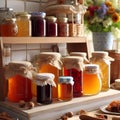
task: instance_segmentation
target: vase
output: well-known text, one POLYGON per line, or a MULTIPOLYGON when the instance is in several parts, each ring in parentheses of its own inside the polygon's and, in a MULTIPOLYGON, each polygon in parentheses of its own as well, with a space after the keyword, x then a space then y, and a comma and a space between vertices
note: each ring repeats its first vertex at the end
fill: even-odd
POLYGON ((99 51, 112 50, 113 44, 113 38, 114 40, 113 35, 111 32, 93 32, 92 35, 93 39, 93 43, 94 51, 99 51))

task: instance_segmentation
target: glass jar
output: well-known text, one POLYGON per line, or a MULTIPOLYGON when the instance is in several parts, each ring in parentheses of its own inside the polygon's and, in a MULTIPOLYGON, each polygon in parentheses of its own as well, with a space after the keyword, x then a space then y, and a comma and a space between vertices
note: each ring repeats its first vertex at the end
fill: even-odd
MULTIPOLYGON (((41 52, 39 55, 37 60, 36 63, 38 65, 38 69, 39 73, 51 73, 55 75, 54 81, 56 85, 56 87, 52 87, 52 98, 53 100, 57 100, 58 98, 58 80, 62 67, 61 54, 56 52, 41 52)), ((35 86, 32 88, 35 89, 35 86)))
POLYGON ((83 72, 83 58, 82 57, 74 56, 66 56, 68 57, 64 57, 63 60, 64 72, 64 76, 72 76, 74 81, 73 90, 73 97, 78 97, 82 96, 82 86, 83 72))
POLYGON ((1 30, 1 36, 6 37, 11 37, 16 36, 16 35, 18 32, 18 27, 16 23, 16 19, 14 18, 10 18, 8 19, 4 19, 0 25, 0 30, 1 28, 0 32, 1 30))
POLYGON ((30 19, 31 15, 26 12, 19 12, 17 13, 16 14, 16 21, 18 28, 18 32, 16 36, 20 37, 23 36, 31 36, 31 23, 30 19))
POLYGON ((95 64, 87 64, 84 66, 83 75, 83 88, 82 86, 83 90, 83 95, 93 95, 98 94, 101 90, 101 84, 100 71, 99 66, 95 64))
POLYGON ((36 74, 34 82, 36 83, 37 87, 37 102, 43 104, 48 104, 52 103, 52 86, 55 87, 56 87, 56 85, 54 81, 54 74, 50 73, 40 73, 36 74))
POLYGON ((58 36, 58 29, 57 18, 53 16, 47 16, 46 19, 46 36, 53 37, 54 37, 58 36))
POLYGON ((78 56, 83 57, 84 63, 87 64, 89 63, 89 60, 87 58, 87 53, 85 52, 70 52, 70 56, 78 56))
POLYGON ((63 19, 62 17, 58 19, 58 36, 61 37, 68 37, 69 35, 69 25, 67 21, 68 21, 68 18, 64 17, 63 19))
POLYGON ((32 26, 31 31, 32 31, 31 35, 34 36, 38 36, 45 37, 46 35, 46 21, 45 16, 46 18, 46 13, 44 12, 33 12, 31 15, 31 28, 32 26))
POLYGON ((32 72, 32 68, 33 68, 31 63, 26 61, 13 61, 9 63, 7 67, 6 65, 6 69, 5 72, 6 70, 5 75, 7 80, 8 78, 8 100, 12 101, 13 102, 19 102, 21 100, 30 101, 32 98, 31 86, 32 72))
POLYGON ((102 82, 102 91, 106 91, 109 90, 110 86, 110 66, 111 62, 113 59, 112 58, 108 56, 108 52, 100 51, 94 51, 96 52, 92 52, 92 57, 90 58, 90 62, 94 64, 98 64, 100 67, 100 71, 101 69, 100 75, 102 82))
POLYGON ((61 76, 59 77, 58 90, 58 99, 61 101, 67 101, 72 100, 73 96, 73 86, 74 82, 73 81, 73 77, 69 76, 61 76))
POLYGON ((0 8, 0 37, 1 35, 1 24, 3 23, 4 19, 8 19, 15 18, 15 15, 12 8, 6 8, 2 7, 4 8, 0 8))

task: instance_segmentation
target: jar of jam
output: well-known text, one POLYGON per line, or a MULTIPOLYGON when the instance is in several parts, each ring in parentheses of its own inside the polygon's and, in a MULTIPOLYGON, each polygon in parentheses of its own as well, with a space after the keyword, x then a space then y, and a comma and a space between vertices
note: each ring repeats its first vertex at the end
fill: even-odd
POLYGON ((45 16, 46 18, 46 13, 44 12, 33 12, 31 15, 31 28, 32 26, 31 30, 32 28, 31 32, 32 31, 31 35, 34 36, 38 36, 45 37, 46 35, 46 21, 45 16))
POLYGON ((30 19, 31 15, 26 12, 19 12, 17 13, 16 14, 16 21, 18 28, 18 32, 16 36, 20 37, 23 36, 31 36, 31 20, 30 19))
POLYGON ((5 37, 9 37, 16 36, 16 35, 18 32, 18 27, 16 23, 16 19, 14 18, 10 18, 8 19, 4 19, 0 25, 1 32, 1 36, 5 37))
POLYGON ((73 81, 73 77, 69 76, 61 76, 59 77, 58 90, 58 99, 61 101, 67 101, 72 100, 73 96, 73 86, 74 82, 73 81))
POLYGON ((13 102, 19 102, 21 100, 30 101, 32 98, 31 85, 32 73, 32 69, 33 67, 31 63, 26 61, 11 61, 6 67, 5 74, 7 80, 8 78, 8 100, 12 101, 13 102))
POLYGON ((101 84, 100 71, 99 66, 95 64, 87 64, 84 66, 83 75, 83 95, 93 95, 98 94, 101 90, 101 84))
POLYGON ((61 37, 68 37, 69 35, 69 29, 68 18, 64 17, 65 18, 58 18, 58 36, 61 37))
POLYGON ((15 18, 15 15, 12 8, 7 8, 3 7, 1 8, 0 9, 0 37, 1 35, 1 25, 5 19, 8 19, 15 18))
POLYGON ((94 51, 96 52, 92 52, 92 57, 90 58, 90 62, 94 64, 98 64, 100 68, 101 72, 100 71, 100 75, 102 82, 102 91, 106 91, 109 90, 110 86, 110 67, 111 61, 115 60, 114 59, 108 56, 108 52, 100 51, 94 51))
POLYGON ((40 73, 36 74, 34 82, 36 83, 37 87, 37 102, 43 104, 48 104, 52 103, 52 86, 55 87, 56 87, 56 85, 54 81, 54 74, 50 73, 40 73))
POLYGON ((47 16, 46 19, 46 36, 53 37, 54 37, 58 36, 58 29, 57 18, 53 16, 47 16))
POLYGON ((64 73, 64 76, 72 76, 74 81, 73 90, 73 97, 78 97, 82 96, 82 86, 83 72, 83 67, 84 63, 83 62, 83 58, 78 56, 67 56, 63 58, 64 73))
MULTIPOLYGON (((58 80, 62 67, 61 54, 56 52, 41 52, 38 56, 38 58, 36 62, 36 63, 38 66, 38 72, 41 73, 50 73, 54 74, 55 78, 54 77, 54 81, 56 85, 56 87, 52 87, 52 98, 53 100, 57 100, 58 98, 58 80)), ((34 89, 36 89, 34 85, 33 89, 35 91, 34 89)))

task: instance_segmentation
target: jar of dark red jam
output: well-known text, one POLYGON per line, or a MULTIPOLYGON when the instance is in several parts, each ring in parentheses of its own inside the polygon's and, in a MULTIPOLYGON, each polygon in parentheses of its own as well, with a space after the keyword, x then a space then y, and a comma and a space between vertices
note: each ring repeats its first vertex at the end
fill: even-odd
POLYGON ((54 81, 54 74, 50 73, 38 73, 35 78, 35 82, 37 86, 37 102, 43 104, 48 104, 52 103, 52 86, 56 86, 56 85, 54 81))
POLYGON ((74 56, 68 56, 63 58, 64 72, 64 76, 72 76, 73 78, 74 83, 73 88, 73 97, 78 97, 82 96, 82 87, 83 73, 83 58, 82 57, 74 56))
POLYGON ((31 35, 34 36, 39 36, 43 37, 46 36, 46 19, 45 21, 46 13, 44 12, 34 12, 32 13, 31 14, 31 28, 32 26, 31 30, 32 28, 31 32, 32 31, 31 35))
POLYGON ((53 16, 47 16, 46 19, 46 36, 52 37, 56 37, 58 35, 58 31, 57 28, 58 30, 57 18, 53 16))

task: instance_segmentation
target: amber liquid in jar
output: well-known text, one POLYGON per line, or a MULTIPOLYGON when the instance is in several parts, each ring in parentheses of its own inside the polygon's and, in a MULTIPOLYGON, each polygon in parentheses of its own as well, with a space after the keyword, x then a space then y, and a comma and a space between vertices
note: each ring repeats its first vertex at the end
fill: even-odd
POLYGON ((46 65, 43 65, 39 71, 41 73, 45 73, 45 72, 54 74, 55 76, 54 81, 56 85, 56 87, 52 87, 52 96, 53 100, 56 100, 58 97, 58 82, 59 74, 59 70, 55 67, 48 64, 44 64, 46 65))
POLYGON ((83 95, 93 95, 99 93, 101 90, 101 79, 98 73, 96 73, 96 66, 99 68, 97 65, 94 65, 95 67, 95 71, 93 65, 89 65, 85 65, 86 69, 85 67, 86 70, 83 71, 83 95))
POLYGON ((30 101, 32 99, 31 84, 31 80, 27 78, 23 77, 19 75, 17 75, 13 77, 8 80, 8 86, 9 84, 8 91, 8 100, 12 101, 13 102, 19 102, 21 100, 30 101))

